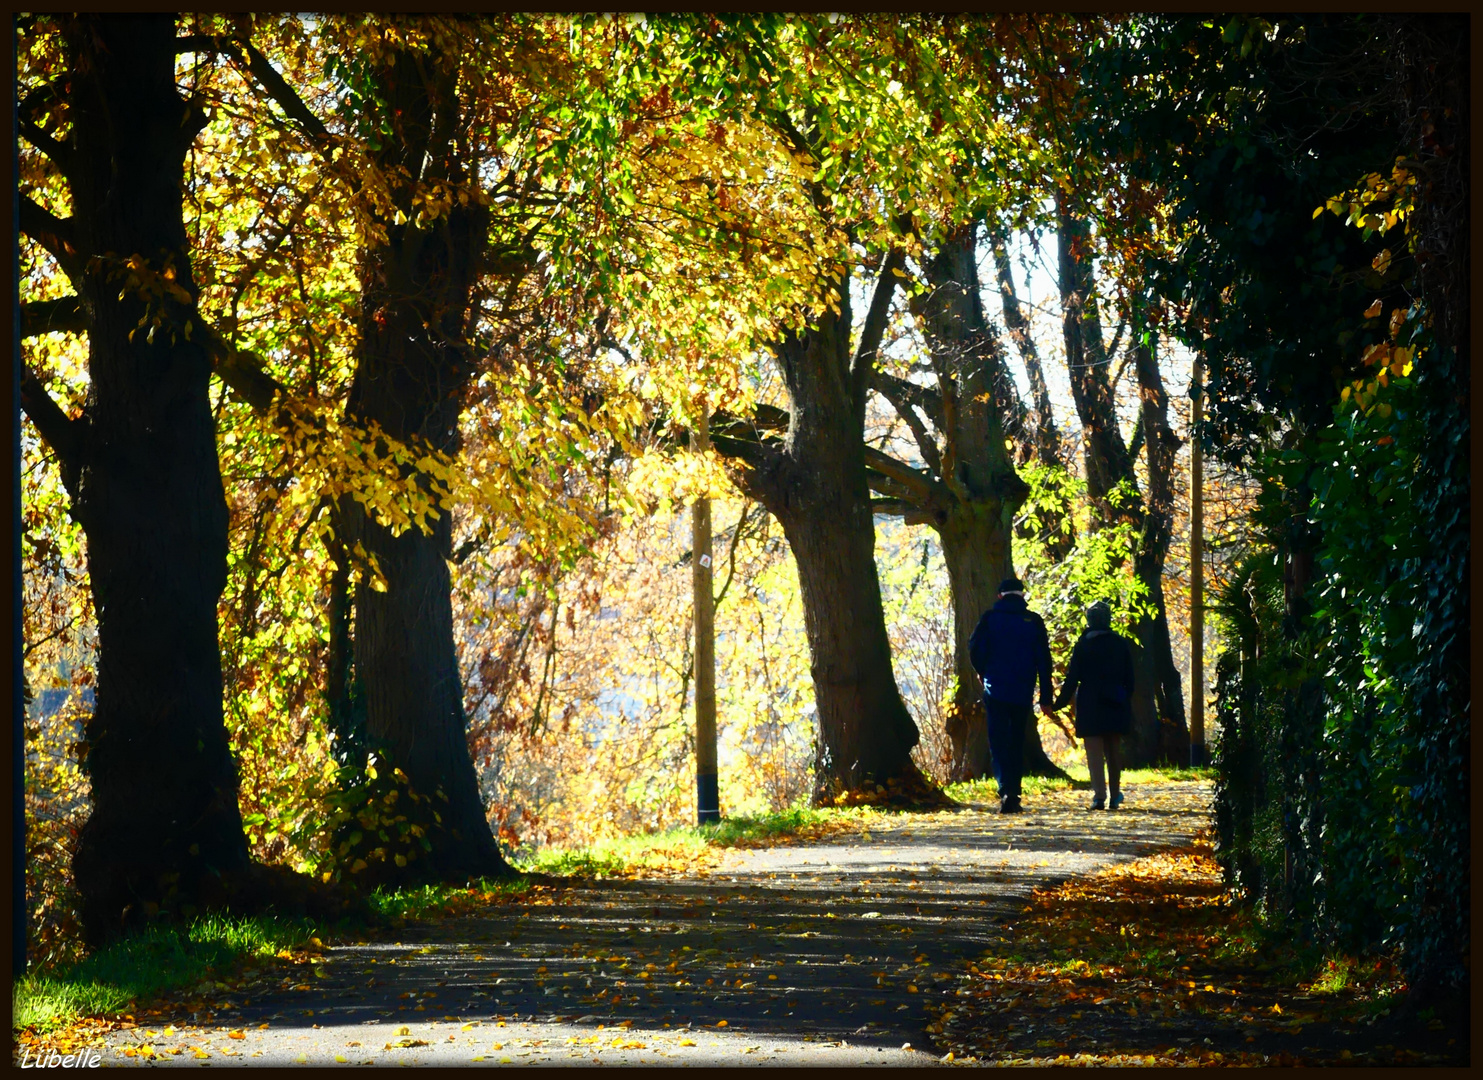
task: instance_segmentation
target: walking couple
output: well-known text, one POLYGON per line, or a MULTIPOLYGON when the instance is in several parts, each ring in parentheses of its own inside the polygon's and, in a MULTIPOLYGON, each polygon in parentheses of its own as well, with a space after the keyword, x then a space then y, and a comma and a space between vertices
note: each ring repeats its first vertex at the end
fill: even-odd
POLYGON ((1115 809, 1121 804, 1119 738, 1130 730, 1133 663, 1130 642, 1111 629, 1111 609, 1100 600, 1086 610, 1087 627, 1074 647, 1059 696, 1053 700, 1048 636, 1042 618, 1027 608, 1023 584, 1013 576, 1001 582, 994 606, 983 614, 970 639, 970 661, 983 682, 989 745, 1003 813, 1021 813, 1021 783, 1026 727, 1033 722, 1032 704, 1038 679, 1040 710, 1048 715, 1074 702, 1075 734, 1084 740, 1094 796, 1090 810, 1115 809))

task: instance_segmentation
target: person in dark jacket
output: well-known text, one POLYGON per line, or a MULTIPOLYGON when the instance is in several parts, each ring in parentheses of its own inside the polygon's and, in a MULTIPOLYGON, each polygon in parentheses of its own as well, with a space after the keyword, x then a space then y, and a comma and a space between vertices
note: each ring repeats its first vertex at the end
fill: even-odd
POLYGON ((1052 712, 1051 660, 1046 627, 1040 616, 1028 610, 1020 580, 1011 576, 1000 583, 995 605, 983 614, 969 641, 970 662, 982 679, 990 748, 1001 801, 1001 813, 1021 813, 1021 784, 1026 726, 1033 722, 1032 711, 1037 679, 1041 711, 1052 712))
POLYGON ((1075 733, 1084 740, 1094 795, 1090 810, 1115 809, 1124 801, 1120 786, 1120 737, 1129 732, 1132 722, 1131 699, 1135 681, 1131 643, 1111 629, 1111 608, 1099 601, 1086 609, 1087 628, 1076 642, 1055 707, 1059 709, 1074 701, 1075 733), (1105 787, 1103 771, 1106 767, 1105 787))

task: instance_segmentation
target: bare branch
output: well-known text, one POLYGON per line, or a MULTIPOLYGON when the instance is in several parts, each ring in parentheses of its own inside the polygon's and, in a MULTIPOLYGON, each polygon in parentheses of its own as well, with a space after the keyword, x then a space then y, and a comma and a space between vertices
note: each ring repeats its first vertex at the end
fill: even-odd
POLYGON ((940 454, 935 440, 927 430, 913 406, 917 406, 938 424, 941 411, 935 393, 908 381, 876 371, 872 375, 871 385, 890 403, 897 414, 909 427, 924 461, 936 475, 941 476, 942 470, 940 454))
POLYGON ((41 436, 56 455, 61 466, 64 484, 70 492, 74 491, 76 478, 80 467, 81 441, 87 427, 86 419, 73 420, 57 405, 33 371, 26 365, 22 370, 20 389, 21 406, 41 436))
POLYGON ((45 248, 74 282, 82 274, 83 260, 75 245, 74 231, 71 219, 61 219, 42 207, 28 196, 22 195, 20 199, 19 223, 21 231, 45 248))
POLYGON ((866 393, 870 383, 876 357, 887 325, 897 277, 896 271, 904 266, 904 251, 898 247, 888 252, 882 261, 871 302, 864 323, 851 370, 851 390, 856 408, 863 413, 866 393))
POLYGON ((49 332, 68 332, 81 334, 86 332, 86 322, 77 296, 73 295, 49 300, 21 304, 21 338, 28 338, 49 332))

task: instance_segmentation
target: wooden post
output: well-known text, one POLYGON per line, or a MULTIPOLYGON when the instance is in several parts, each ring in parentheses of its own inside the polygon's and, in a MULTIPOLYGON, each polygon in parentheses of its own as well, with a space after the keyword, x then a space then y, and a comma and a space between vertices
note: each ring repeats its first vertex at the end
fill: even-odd
MULTIPOLYGON (((692 559, 694 642, 694 669, 696 730, 697 821, 702 825, 720 821, 717 763, 717 739, 715 685, 714 616, 711 508, 709 497, 695 500, 692 511, 692 559)), ((695 433, 695 450, 703 455, 710 447, 706 406, 702 405, 695 433)))
POLYGON ((1203 365, 1200 353, 1195 354, 1193 369, 1193 390, 1191 416, 1191 497, 1189 554, 1190 564, 1190 602, 1189 635, 1191 654, 1191 697, 1189 719, 1191 768, 1207 764, 1204 725, 1205 713, 1204 644, 1203 495, 1203 455, 1199 432, 1202 424, 1203 402, 1202 393, 1203 365))

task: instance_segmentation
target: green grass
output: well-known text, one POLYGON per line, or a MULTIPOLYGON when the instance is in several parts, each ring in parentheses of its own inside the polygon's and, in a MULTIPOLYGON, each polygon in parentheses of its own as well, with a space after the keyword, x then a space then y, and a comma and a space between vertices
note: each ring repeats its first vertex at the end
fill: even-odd
POLYGON ((33 1026, 48 1031, 83 1016, 117 1012, 142 999, 215 976, 220 977, 247 960, 305 943, 317 931, 308 920, 273 917, 227 918, 206 915, 185 926, 159 926, 136 932, 66 968, 27 974, 13 985, 14 1028, 33 1026))
MULTIPOLYGON (((960 802, 975 803, 997 802, 999 797, 996 782, 990 778, 953 783, 945 786, 943 790, 950 797, 960 802)), ((1021 782, 1022 794, 1034 796, 1053 791, 1065 790, 1082 785, 1064 779, 1027 776, 1021 782)))
MULTIPOLYGON (((1208 767, 1188 768, 1159 766, 1155 767, 1123 770, 1121 784, 1128 786, 1204 781, 1214 779, 1214 770, 1208 767)), ((1022 792, 1027 795, 1038 795, 1054 791, 1090 789, 1090 775, 1084 761, 1076 761, 1066 769, 1070 780, 1029 776, 1022 779, 1022 792)), ((991 778, 950 784, 943 789, 948 796, 960 802, 996 802, 998 798, 997 784, 991 778)))
POLYGON ((542 848, 517 860, 521 869, 561 876, 607 876, 651 866, 667 865, 687 856, 698 857, 708 848, 736 846, 753 841, 778 838, 834 821, 865 821, 881 813, 872 807, 818 808, 800 805, 768 814, 727 818, 714 825, 680 826, 660 832, 610 839, 580 848, 542 848))
POLYGON ((479 879, 468 886, 432 884, 394 889, 376 888, 367 899, 373 915, 393 923, 424 918, 434 915, 453 913, 499 897, 519 894, 529 888, 529 883, 518 880, 479 879))

